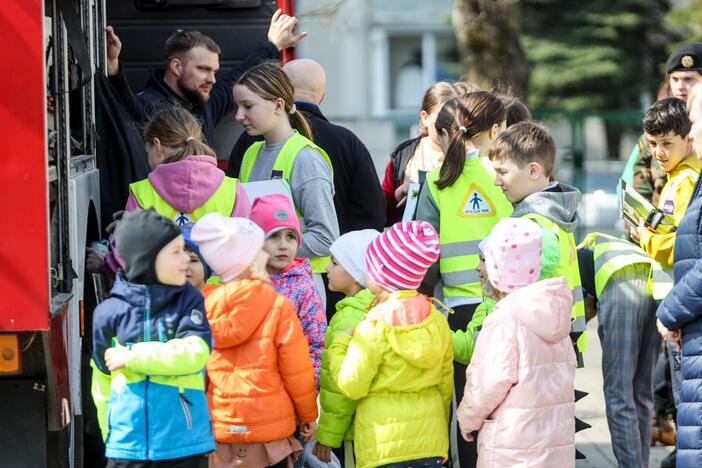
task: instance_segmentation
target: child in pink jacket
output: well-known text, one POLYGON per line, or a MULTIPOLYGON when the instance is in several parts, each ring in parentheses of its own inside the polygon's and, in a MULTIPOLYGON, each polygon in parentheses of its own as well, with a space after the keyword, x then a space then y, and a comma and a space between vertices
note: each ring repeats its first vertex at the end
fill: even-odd
POLYGON ((495 290, 496 303, 493 313, 485 319, 471 362, 466 373, 467 378, 464 396, 456 413, 463 437, 472 441, 471 432, 478 430, 478 468, 515 466, 526 467, 553 467, 566 468, 575 466, 574 385, 576 358, 569 336, 571 316, 572 295, 564 276, 537 282, 541 266, 542 230, 537 224, 525 218, 506 218, 495 224, 485 247, 485 257, 489 279, 495 290))

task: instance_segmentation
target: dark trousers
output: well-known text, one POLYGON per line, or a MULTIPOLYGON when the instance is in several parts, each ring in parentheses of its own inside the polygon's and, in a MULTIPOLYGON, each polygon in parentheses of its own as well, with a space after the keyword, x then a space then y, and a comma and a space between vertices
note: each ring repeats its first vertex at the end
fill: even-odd
MULTIPOLYGON (((452 414, 451 424, 455 426, 455 432, 456 436, 450 439, 449 465, 453 468, 475 468, 477 461, 477 445, 476 441, 469 443, 462 438, 458 424, 455 418, 455 414, 452 414)), ((476 309, 478 304, 471 304, 453 307, 454 313, 448 315, 448 322, 452 331, 461 330, 465 331, 476 309)), ((452 407, 457 408, 463 396, 466 380, 466 372, 467 366, 454 361, 454 404, 452 407)))
POLYGON ((131 460, 110 458, 107 463, 106 468, 200 468, 200 462, 204 457, 203 453, 191 456, 175 459, 153 461, 149 460, 131 460))
POLYGON ((432 457, 428 458, 399 462, 379 466, 378 468, 434 468, 442 466, 442 459, 438 457, 432 457))

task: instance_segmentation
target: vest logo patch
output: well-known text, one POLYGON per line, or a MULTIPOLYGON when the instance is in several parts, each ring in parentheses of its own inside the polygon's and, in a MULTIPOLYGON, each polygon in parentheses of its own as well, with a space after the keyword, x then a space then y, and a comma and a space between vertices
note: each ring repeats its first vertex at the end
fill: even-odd
POLYGON ((204 321, 204 316, 202 312, 194 308, 191 312, 190 318, 192 322, 196 325, 201 325, 204 321))
POLYGON ((483 217, 494 216, 496 213, 494 206, 490 200, 479 186, 473 183, 469 187, 465 197, 459 208, 458 216, 463 217, 483 217))
POLYGON ((174 218, 173 221, 179 226, 183 226, 189 223, 190 223, 194 222, 190 215, 186 213, 178 212, 174 218))
POLYGON ((669 215, 673 215, 675 206, 674 201, 671 199, 667 199, 669 200, 665 200, 662 210, 664 214, 669 215))

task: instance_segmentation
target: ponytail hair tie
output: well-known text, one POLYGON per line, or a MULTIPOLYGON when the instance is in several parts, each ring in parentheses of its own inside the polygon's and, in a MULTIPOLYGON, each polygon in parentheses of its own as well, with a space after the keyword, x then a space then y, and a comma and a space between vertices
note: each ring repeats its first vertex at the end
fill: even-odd
POLYGON ((191 136, 189 136, 186 140, 186 142, 185 140, 186 145, 191 141, 195 141, 195 138, 191 136))
POLYGON ((467 128, 464 126, 460 126, 459 129, 463 134, 467 134, 467 128))
POLYGON ((294 114, 297 111, 296 106, 293 102, 293 104, 289 112, 290 115, 294 114))

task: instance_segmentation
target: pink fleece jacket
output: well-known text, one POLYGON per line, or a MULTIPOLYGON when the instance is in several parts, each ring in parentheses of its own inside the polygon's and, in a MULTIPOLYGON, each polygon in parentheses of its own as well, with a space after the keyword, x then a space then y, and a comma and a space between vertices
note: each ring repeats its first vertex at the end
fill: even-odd
POLYGON ((575 466, 574 407, 574 385, 576 358, 569 335, 572 303, 572 295, 564 277, 541 281, 519 289, 497 303, 493 312, 485 321, 476 344, 475 352, 466 373, 467 378, 464 396, 457 411, 457 416, 462 432, 480 431, 478 437, 478 468, 515 466, 568 468, 575 466))
MULTIPOLYGON (((215 157, 204 155, 191 155, 180 161, 159 165, 149 173, 148 177, 154 187, 167 203, 179 212, 189 213, 206 202, 219 187, 225 175, 223 171, 217 167, 217 163, 215 157)), ((250 202, 242 186, 237 183, 235 204, 230 216, 248 218, 250 213, 250 202)), ((132 211, 141 208, 133 194, 130 193, 125 210, 132 211)))

